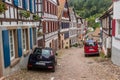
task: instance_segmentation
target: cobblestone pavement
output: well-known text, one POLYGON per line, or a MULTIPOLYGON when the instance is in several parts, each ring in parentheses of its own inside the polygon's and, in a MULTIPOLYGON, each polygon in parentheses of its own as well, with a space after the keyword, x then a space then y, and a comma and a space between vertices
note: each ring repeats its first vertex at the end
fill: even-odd
POLYGON ((11 75, 4 80, 120 80, 120 68, 117 66, 113 65, 109 59, 102 59, 99 57, 84 57, 84 53, 82 48, 72 48, 70 49, 66 49, 58 51, 59 55, 58 56, 58 63, 57 67, 56 72, 53 73, 48 71, 36 71, 38 70, 27 71, 27 69, 24 69, 17 72, 11 75))

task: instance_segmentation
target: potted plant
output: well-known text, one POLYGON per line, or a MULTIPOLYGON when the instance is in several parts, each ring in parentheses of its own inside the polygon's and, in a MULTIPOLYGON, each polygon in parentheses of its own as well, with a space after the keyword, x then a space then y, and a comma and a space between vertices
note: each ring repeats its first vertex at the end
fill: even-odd
POLYGON ((35 20, 39 20, 41 18, 37 15, 33 14, 33 19, 35 20))
POLYGON ((29 11, 21 10, 20 11, 20 15, 26 18, 30 17, 30 12, 29 11))
POLYGON ((41 32, 36 33, 39 35, 37 36, 40 36, 44 34, 41 32))
POLYGON ((1 1, 0 2, 0 14, 2 14, 4 12, 6 12, 4 11, 8 9, 7 8, 6 4, 1 1))

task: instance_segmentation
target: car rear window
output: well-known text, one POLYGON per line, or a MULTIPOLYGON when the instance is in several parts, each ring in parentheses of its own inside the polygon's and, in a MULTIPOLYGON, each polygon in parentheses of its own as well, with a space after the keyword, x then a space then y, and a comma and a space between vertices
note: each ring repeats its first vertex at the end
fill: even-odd
POLYGON ((42 50, 43 49, 37 48, 32 52, 35 54, 41 54, 42 50))
POLYGON ((95 46, 98 45, 94 42, 87 42, 86 41, 85 46, 89 46, 87 47, 91 46, 95 46))
POLYGON ((47 57, 51 56, 50 55, 50 50, 42 49, 42 56, 47 57))

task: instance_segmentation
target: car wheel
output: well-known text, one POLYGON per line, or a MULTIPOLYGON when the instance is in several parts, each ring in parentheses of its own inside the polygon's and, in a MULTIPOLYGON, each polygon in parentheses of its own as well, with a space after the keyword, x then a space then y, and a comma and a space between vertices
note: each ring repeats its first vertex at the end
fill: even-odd
POLYGON ((83 56, 87 57, 89 55, 86 54, 83 56))
POLYGON ((32 70, 32 68, 28 67, 27 66, 27 70, 32 70))

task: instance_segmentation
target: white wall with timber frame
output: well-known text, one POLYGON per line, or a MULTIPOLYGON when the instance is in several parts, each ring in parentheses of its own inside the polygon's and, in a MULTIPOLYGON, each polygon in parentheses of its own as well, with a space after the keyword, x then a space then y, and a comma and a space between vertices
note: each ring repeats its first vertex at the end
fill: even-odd
MULTIPOLYGON (((37 47, 37 39, 35 39, 33 39, 37 37, 36 32, 36 26, 39 26, 39 21, 33 21, 33 17, 31 16, 35 13, 30 13, 30 17, 28 18, 21 17, 19 14, 19 10, 23 10, 24 9, 20 6, 16 7, 12 2, 16 0, 10 0, 11 2, 4 3, 7 5, 8 10, 7 10, 2 14, 0 14, 0 45, 1 43, 0 48, 0 66, 1 64, 0 71, 0 77, 3 76, 5 76, 13 72, 22 68, 24 68, 26 67, 29 54, 33 48, 37 47), (23 30, 25 34, 23 36, 23 30), (25 47, 24 49, 22 48, 25 47), (36 40, 35 42, 34 40, 35 40, 36 40), (25 44, 24 42, 25 40, 25 44)), ((29 11, 29 9, 26 10, 29 11)))

